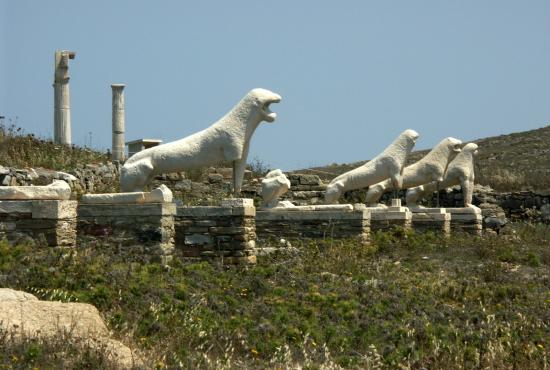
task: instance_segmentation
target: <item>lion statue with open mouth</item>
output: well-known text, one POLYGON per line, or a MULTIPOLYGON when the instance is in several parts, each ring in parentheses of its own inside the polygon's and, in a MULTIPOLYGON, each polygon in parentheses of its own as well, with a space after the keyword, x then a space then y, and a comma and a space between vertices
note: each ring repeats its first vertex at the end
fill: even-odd
POLYGON ((281 101, 281 96, 266 89, 257 88, 252 90, 230 111, 218 121, 206 129, 182 139, 140 151, 127 160, 121 170, 120 181, 121 192, 143 191, 144 187, 150 183, 155 175, 182 171, 217 164, 223 161, 231 161, 233 165, 233 190, 236 197, 240 192, 244 175, 251 137, 258 126, 262 121, 273 122, 277 117, 276 113, 270 111, 269 107, 271 103, 277 103, 281 101))

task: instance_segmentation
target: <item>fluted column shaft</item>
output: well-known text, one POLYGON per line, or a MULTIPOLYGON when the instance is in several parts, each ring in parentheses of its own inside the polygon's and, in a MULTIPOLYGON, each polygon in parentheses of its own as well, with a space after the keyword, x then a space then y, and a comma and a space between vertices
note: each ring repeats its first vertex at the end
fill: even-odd
POLYGON ((125 158, 125 139, 124 135, 125 131, 125 103, 124 92, 125 84, 111 84, 112 92, 112 159, 118 161, 123 161, 125 158))
POLYGON ((68 59, 74 59, 76 53, 69 51, 55 51, 55 66, 54 81, 53 85, 54 89, 54 142, 60 144, 71 145, 71 125, 70 102, 69 81, 70 79, 68 71, 69 64, 68 59))

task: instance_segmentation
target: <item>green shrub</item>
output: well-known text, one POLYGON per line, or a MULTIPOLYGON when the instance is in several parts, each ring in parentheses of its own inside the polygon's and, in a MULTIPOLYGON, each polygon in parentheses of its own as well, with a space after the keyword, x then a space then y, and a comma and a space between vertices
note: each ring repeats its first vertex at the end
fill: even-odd
MULTIPOLYGON (((520 225, 517 230, 518 240, 509 240, 496 236, 482 238, 460 235, 446 239, 433 234, 410 233, 403 231, 376 234, 370 247, 351 241, 291 241, 295 250, 260 257, 256 267, 226 267, 213 263, 176 259, 168 266, 130 262, 110 245, 80 245, 76 253, 70 254, 50 248, 10 247, 4 242, 0 242, 0 274, 3 286, 34 292, 44 299, 76 300, 96 304, 116 336, 143 353, 148 368, 389 368, 511 368, 522 369, 543 368, 550 354, 550 299, 547 274, 550 265, 544 255, 548 250, 549 226, 520 225)), ((15 354, 22 367, 55 367, 51 353, 62 353, 76 363, 97 365, 103 359, 92 353, 87 357, 61 343, 38 347, 28 341, 23 347, 11 347, 7 353, 15 354)), ((0 357, 0 366, 12 366, 10 357, 0 357)))

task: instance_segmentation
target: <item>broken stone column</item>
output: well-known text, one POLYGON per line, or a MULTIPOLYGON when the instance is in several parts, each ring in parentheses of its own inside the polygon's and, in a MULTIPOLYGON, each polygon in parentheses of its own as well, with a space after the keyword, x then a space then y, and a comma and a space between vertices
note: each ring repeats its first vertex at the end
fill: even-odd
POLYGON ((124 92, 125 84, 111 84, 112 92, 112 161, 123 161, 125 158, 125 141, 124 137, 125 127, 125 105, 124 92))
POLYGON ((68 70, 69 66, 69 59, 75 59, 76 52, 64 50, 60 51, 58 49, 55 53, 55 57, 54 90, 54 142, 57 144, 71 145, 71 130, 70 107, 69 80, 70 79, 68 70))

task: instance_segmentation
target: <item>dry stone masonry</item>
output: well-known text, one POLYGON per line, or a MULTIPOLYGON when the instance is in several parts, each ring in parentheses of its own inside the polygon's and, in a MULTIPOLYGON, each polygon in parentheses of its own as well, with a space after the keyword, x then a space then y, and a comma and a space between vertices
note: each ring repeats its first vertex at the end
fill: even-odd
POLYGON ((76 244, 76 214, 77 202, 69 200, 0 200, 0 238, 5 238, 11 242, 27 241, 31 240, 48 246, 61 247, 74 247, 76 244))
POLYGON ((388 231, 394 228, 410 229, 412 225, 412 212, 406 207, 402 207, 400 199, 392 199, 392 205, 389 207, 366 207, 371 210, 371 232, 382 231, 388 231))
POLYGON ((257 211, 256 220, 256 230, 259 242, 271 239, 277 240, 281 238, 292 239, 307 238, 320 239, 355 239, 365 243, 369 241, 370 223, 370 212, 364 207, 355 208, 350 205, 322 206, 300 206, 289 208, 278 208, 257 211))
POLYGON ((256 224, 255 220, 256 210, 251 199, 240 199, 227 199, 223 201, 221 207, 203 206, 192 207, 186 206, 178 206, 175 218, 175 235, 176 253, 184 257, 193 257, 205 259, 219 259, 225 264, 256 264, 256 258, 255 252, 256 246, 256 224))
POLYGON ((122 249, 131 255, 142 257, 146 259, 160 259, 161 263, 170 260, 174 250, 174 216, 176 212, 176 204, 171 202, 171 196, 163 199, 152 193, 140 196, 134 193, 132 198, 125 194, 98 194, 96 199, 92 196, 84 197, 78 208, 78 234, 79 240, 86 241, 92 239, 97 239, 122 249), (116 195, 121 195, 121 199, 116 200, 116 195))
POLYGON ((445 208, 409 208, 412 212, 411 225, 412 229, 418 232, 425 232, 429 231, 442 234, 449 237, 451 230, 451 214, 447 212, 445 208))
POLYGON ((451 216, 450 224, 451 232, 463 232, 475 235, 481 236, 483 229, 483 223, 482 214, 480 209, 476 207, 460 207, 456 208, 447 208, 446 210, 451 216))

